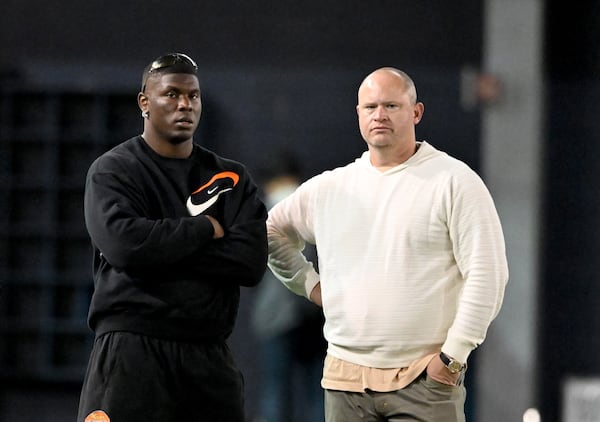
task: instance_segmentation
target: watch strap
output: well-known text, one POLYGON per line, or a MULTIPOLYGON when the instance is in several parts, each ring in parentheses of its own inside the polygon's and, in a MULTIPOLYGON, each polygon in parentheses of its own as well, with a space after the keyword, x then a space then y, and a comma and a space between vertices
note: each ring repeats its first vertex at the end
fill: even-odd
POLYGON ((440 358, 443 363, 452 373, 456 373, 461 371, 465 369, 466 365, 467 364, 461 363, 448 356, 443 352, 440 352, 440 358))

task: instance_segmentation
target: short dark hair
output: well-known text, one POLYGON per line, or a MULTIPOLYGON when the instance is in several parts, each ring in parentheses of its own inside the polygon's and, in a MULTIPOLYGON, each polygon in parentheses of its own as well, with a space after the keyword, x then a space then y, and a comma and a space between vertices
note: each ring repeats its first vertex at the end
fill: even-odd
POLYGON ((141 91, 144 92, 148 78, 153 75, 179 73, 197 75, 198 68, 196 63, 189 55, 182 53, 168 53, 155 59, 144 68, 142 79, 141 91))

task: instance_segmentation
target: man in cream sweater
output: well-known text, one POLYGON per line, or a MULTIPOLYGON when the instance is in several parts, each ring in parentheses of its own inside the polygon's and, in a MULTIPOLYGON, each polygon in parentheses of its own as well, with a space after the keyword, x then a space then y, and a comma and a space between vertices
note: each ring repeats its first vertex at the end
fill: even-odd
POLYGON ((269 267, 288 288, 322 306, 326 319, 324 330, 328 345, 322 382, 325 393, 326 422, 419 420, 417 421, 465 421, 464 404, 466 393, 463 383, 468 356, 484 340, 488 327, 499 311, 508 277, 508 272, 502 228, 491 196, 479 176, 464 163, 438 150, 427 142, 416 140, 415 127, 423 117, 424 105, 417 101, 416 87, 408 75, 396 68, 381 68, 368 75, 359 87, 357 111, 360 129, 369 149, 352 163, 316 176, 302 184, 295 192, 271 210, 267 224, 269 243, 269 267), (317 245, 319 274, 301 252, 306 242, 317 245))

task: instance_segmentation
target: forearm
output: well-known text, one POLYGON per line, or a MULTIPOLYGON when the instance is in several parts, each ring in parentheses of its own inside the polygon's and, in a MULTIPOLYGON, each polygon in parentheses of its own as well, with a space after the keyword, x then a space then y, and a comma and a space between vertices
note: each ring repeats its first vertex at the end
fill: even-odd
POLYGON ((455 319, 449 330, 448 336, 442 350, 460 361, 464 362, 470 352, 484 341, 489 326, 499 312, 503 301, 505 288, 508 280, 508 265, 506 259, 504 241, 500 224, 494 212, 490 218, 482 218, 473 223, 475 228, 463 236, 456 254, 461 274, 465 277, 455 319))
POLYGON ((445 353, 462 362, 466 361, 468 354, 484 340, 489 326, 498 313, 503 302, 504 292, 508 278, 508 266, 506 258, 505 245, 501 223, 490 194, 480 178, 469 171, 461 174, 454 184, 449 231, 454 248, 454 256, 460 273, 464 278, 455 319, 449 330, 447 339, 442 348, 445 353))
POLYGON ((269 259, 268 263, 269 267, 275 276, 290 290, 296 294, 309 298, 313 290, 319 281, 319 275, 315 270, 313 264, 306 259, 302 252, 305 243, 298 238, 294 240, 283 234, 279 233, 277 229, 268 224, 267 227, 267 233, 269 241, 269 259))
POLYGON ((200 272, 217 281, 227 280, 243 286, 250 287, 254 286, 260 282, 266 269, 267 257, 267 242, 264 221, 260 220, 231 227, 222 238, 216 240, 197 252, 186 261, 192 272, 200 272))
POLYGON ((442 351, 462 362, 466 361, 470 352, 481 344, 485 339, 489 326, 497 314, 503 301, 504 287, 507 279, 504 271, 499 270, 498 272, 489 273, 485 278, 480 278, 474 275, 467 279, 459 300, 459 304, 455 319, 449 330, 446 340, 442 347, 442 351))
POLYGON ((214 230, 210 221, 205 216, 152 219, 146 216, 147 212, 136 198, 125 195, 121 186, 113 186, 109 183, 98 183, 92 180, 87 183, 84 201, 85 224, 92 241, 112 265, 118 268, 137 268, 158 267, 176 263, 212 240, 214 230))

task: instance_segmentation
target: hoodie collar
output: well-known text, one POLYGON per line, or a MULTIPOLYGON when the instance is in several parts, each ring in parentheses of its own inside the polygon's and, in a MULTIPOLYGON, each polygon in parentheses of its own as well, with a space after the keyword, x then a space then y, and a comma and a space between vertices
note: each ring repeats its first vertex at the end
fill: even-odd
POLYGON ((389 169, 382 173, 373 166, 370 160, 370 152, 367 150, 355 161, 359 164, 367 167, 378 173, 383 174, 395 173, 409 167, 417 164, 430 158, 437 153, 437 150, 431 145, 425 141, 417 141, 417 151, 406 161, 396 166, 389 169))

